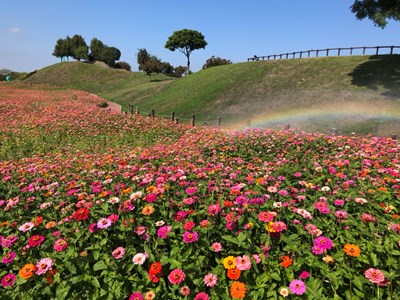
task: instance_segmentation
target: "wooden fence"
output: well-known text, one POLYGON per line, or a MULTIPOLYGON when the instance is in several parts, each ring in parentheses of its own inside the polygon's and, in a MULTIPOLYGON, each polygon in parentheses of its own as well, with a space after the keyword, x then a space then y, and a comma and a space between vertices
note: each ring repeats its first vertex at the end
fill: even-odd
MULTIPOLYGON (((178 125, 180 120, 172 111, 170 116, 166 116, 160 115, 160 117, 167 118, 168 118, 173 122, 178 125)), ((140 114, 140 110, 138 106, 136 109, 137 110, 135 110, 133 105, 129 104, 128 105, 128 110, 127 114, 140 114)), ((196 115, 192 114, 189 119, 191 125, 191 126, 195 126, 196 124, 196 115)), ((152 109, 149 113, 145 114, 149 117, 155 118, 155 109, 152 109)), ((218 116, 216 122, 216 126, 221 127, 222 117, 218 116)), ((207 123, 202 125, 211 125, 207 123)), ((188 118, 183 118, 187 120, 188 120, 188 118)))
POLYGON ((397 54, 395 50, 400 48, 400 46, 375 46, 371 47, 367 46, 361 47, 339 48, 332 48, 313 50, 300 51, 296 52, 278 54, 263 56, 258 56, 254 55, 252 58, 248 58, 247 61, 271 60, 282 59, 308 58, 312 57, 329 56, 347 56, 355 54, 354 52, 357 52, 357 55, 370 55, 388 54, 390 55, 397 54), (372 50, 373 54, 369 53, 367 54, 367 50, 372 50), (382 50, 385 50, 383 54, 382 50))

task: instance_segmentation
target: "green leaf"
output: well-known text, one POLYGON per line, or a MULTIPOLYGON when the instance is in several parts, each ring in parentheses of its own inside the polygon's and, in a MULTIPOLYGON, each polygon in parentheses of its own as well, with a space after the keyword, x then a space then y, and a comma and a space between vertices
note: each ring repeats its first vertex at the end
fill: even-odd
POLYGON ((276 272, 274 272, 270 274, 271 278, 277 281, 280 281, 281 279, 280 275, 276 272))
POLYGON ((100 260, 101 261, 96 262, 93 267, 93 270, 96 271, 102 270, 107 268, 107 266, 104 261, 100 260))

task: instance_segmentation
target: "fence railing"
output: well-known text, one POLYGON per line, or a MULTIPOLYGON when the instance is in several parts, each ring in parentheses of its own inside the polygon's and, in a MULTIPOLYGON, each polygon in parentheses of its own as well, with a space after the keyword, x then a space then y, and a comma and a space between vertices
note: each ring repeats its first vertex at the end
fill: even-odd
POLYGON ((255 55, 252 57, 247 59, 248 62, 252 61, 267 60, 286 59, 307 58, 325 56, 341 56, 364 55, 369 55, 390 54, 388 55, 399 54, 395 51, 400 48, 400 46, 362 46, 360 47, 338 48, 332 48, 320 49, 314 50, 314 49, 303 51, 291 52, 271 55, 263 56, 259 56, 255 55), (373 50, 371 54, 371 50, 373 50))

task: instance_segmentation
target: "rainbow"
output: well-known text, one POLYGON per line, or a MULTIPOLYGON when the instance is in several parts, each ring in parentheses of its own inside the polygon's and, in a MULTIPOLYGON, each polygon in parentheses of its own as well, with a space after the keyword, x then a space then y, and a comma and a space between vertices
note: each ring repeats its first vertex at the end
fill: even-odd
POLYGON ((371 120, 388 121, 400 121, 400 108, 394 109, 392 105, 379 105, 367 103, 347 103, 343 105, 329 105, 322 108, 298 109, 294 109, 270 113, 262 113, 249 118, 234 125, 233 128, 237 129, 250 128, 272 128, 282 126, 289 124, 296 126, 307 122, 323 122, 340 124, 343 122, 352 123, 371 120))

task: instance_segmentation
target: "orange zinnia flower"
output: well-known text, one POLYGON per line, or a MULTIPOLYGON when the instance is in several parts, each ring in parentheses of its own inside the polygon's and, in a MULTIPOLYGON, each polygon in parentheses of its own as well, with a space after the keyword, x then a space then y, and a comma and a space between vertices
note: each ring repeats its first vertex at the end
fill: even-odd
POLYGON ((227 274, 228 278, 232 280, 236 280, 240 278, 241 272, 238 268, 234 267, 236 268, 231 268, 227 270, 227 274))
POLYGON ((31 277, 35 274, 36 270, 36 266, 30 263, 31 264, 27 264, 24 266, 19 270, 19 274, 22 279, 27 279, 31 277))
POLYGON ((360 255, 361 251, 361 250, 357 245, 351 244, 346 244, 343 249, 346 254, 350 256, 356 257, 360 255))
POLYGON ((284 256, 280 258, 281 263, 282 267, 286 268, 290 266, 291 264, 292 266, 293 260, 288 256, 284 256))
POLYGON ((230 291, 232 298, 237 298, 241 299, 245 297, 246 289, 246 285, 243 283, 238 281, 234 281, 231 286, 230 289, 230 291))

